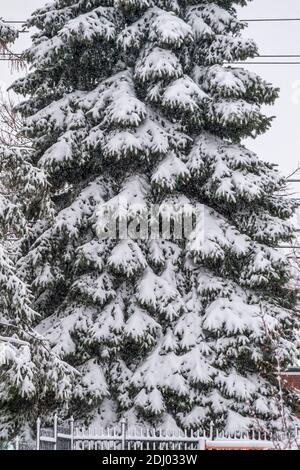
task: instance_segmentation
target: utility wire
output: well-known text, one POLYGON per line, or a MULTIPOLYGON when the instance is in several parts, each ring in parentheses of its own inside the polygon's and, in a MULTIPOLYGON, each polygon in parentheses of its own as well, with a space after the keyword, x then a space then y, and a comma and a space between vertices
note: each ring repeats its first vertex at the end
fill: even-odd
POLYGON ((239 21, 246 22, 295 22, 300 21, 300 18, 252 18, 250 19, 242 19, 239 21))
MULTIPOLYGON (((300 54, 292 54, 278 55, 272 54, 274 55, 259 55, 252 59, 253 58, 247 59, 249 60, 253 60, 259 58, 300 58, 300 54)), ((6 56, 17 55, 21 56, 23 54, 21 53, 13 53, 11 54, 7 52, 2 52, 4 53, 0 53, 1 56, 6 56)))
MULTIPOLYGON (((224 65, 228 66, 235 65, 290 65, 300 65, 300 62, 232 62, 228 63, 224 63, 224 65)), ((16 59, 7 57, 1 58, 0 57, 0 61, 6 61, 8 62, 13 61, 21 57, 14 55, 11 57, 16 57, 14 58, 16 59)))
POLYGON ((12 58, 10 57, 21 58, 22 56, 22 54, 18 53, 14 53, 12 52, 10 53, 0 53, 0 57, 3 58, 12 58))
MULTIPOLYGON (((295 22, 300 21, 300 18, 250 18, 248 19, 241 19, 238 21, 245 22, 295 22)), ((25 19, 24 21, 18 20, 3 20, 4 23, 15 24, 24 24, 26 23, 25 19)))
MULTIPOLYGON (((254 65, 300 65, 300 61, 262 61, 252 60, 251 58, 246 61, 241 61, 231 62, 231 64, 236 65, 249 65, 247 64, 254 65)), ((296 54, 277 54, 279 55, 271 54, 269 55, 265 54, 261 54, 256 57, 256 59, 259 58, 266 59, 268 58, 273 59, 271 58, 278 59, 283 58, 287 59, 292 58, 300 58, 300 55, 296 54)))
POLYGON ((26 22, 27 21, 15 20, 3 20, 2 19, 3 23, 10 24, 25 24, 26 22))
POLYGON ((226 65, 300 65, 300 62, 261 62, 252 62, 249 61, 245 62, 234 62, 226 63, 226 65))
POLYGON ((288 54, 284 55, 280 54, 282 55, 259 55, 256 57, 265 58, 300 58, 300 55, 294 54, 288 54))
MULTIPOLYGON (((300 65, 300 61, 272 61, 274 62, 268 61, 255 61, 247 60, 249 61, 239 62, 240 61, 234 62, 224 62, 224 65, 228 66, 235 65, 300 65)), ((0 57, 0 61, 13 61, 22 58, 22 54, 12 53, 10 54, 1 54, 0 57)), ((298 56, 269 56, 272 57, 287 57, 285 58, 292 57, 299 57, 300 59, 300 55, 298 56)), ((257 56, 260 57, 265 57, 263 56, 257 56)))
MULTIPOLYGON (((289 62, 285 61, 285 62, 278 61, 274 62, 270 62, 254 61, 255 60, 251 58, 246 61, 227 62, 224 64, 240 64, 238 65, 251 64, 256 65, 260 64, 264 65, 266 64, 270 65, 285 64, 287 65, 296 64, 296 65, 300 63, 295 61, 289 62)), ((275 54, 271 55, 259 55, 255 58, 300 58, 299 54, 274 55, 275 54)), ((1 59, 12 60, 14 60, 11 58, 21 58, 23 54, 19 53, 5 53, 5 52, 0 54, 1 59)))

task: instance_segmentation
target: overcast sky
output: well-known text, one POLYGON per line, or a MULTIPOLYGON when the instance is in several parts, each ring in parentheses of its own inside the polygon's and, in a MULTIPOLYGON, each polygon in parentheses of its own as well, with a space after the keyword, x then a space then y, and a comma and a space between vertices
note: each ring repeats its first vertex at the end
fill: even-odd
MULTIPOLYGON (((268 114, 277 116, 272 128, 266 135, 247 142, 248 146, 256 151, 261 158, 277 163, 285 175, 289 174, 297 165, 300 161, 300 65, 253 65, 248 67, 281 89, 280 98, 274 107, 267 108, 268 114)), ((260 49, 261 54, 300 54, 300 22, 290 22, 286 23, 250 23, 244 34, 255 39, 260 49)), ((253 18, 283 18, 300 17, 300 0, 253 0, 248 7, 239 9, 239 16, 244 19, 253 18)), ((47 3, 45 0, 1 0, 0 11, 0 17, 10 20, 22 20, 27 18, 34 9, 47 3)), ((8 63, 0 61, 0 82, 8 86, 18 74, 11 75, 8 63)), ((29 45, 30 41, 29 35, 23 34, 15 47, 20 51, 29 45)))

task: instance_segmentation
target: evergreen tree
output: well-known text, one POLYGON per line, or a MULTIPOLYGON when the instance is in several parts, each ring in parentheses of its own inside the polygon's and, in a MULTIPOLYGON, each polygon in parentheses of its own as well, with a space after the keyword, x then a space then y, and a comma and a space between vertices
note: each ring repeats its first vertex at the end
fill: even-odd
MULTIPOLYGON (((26 54, 32 68, 28 75, 14 84, 14 91, 28 96, 19 108, 26 120, 25 135, 33 140, 33 163, 47 175, 47 184, 27 205, 33 225, 23 241, 23 254, 18 264, 20 271, 31 284, 35 299, 34 307, 41 313, 38 329, 52 342, 53 350, 82 373, 83 381, 77 386, 75 407, 78 412, 94 411, 108 397, 117 404, 118 410, 152 422, 171 416, 182 427, 206 427, 212 418, 221 428, 233 431, 275 422, 280 414, 275 396, 278 390, 277 371, 278 357, 283 368, 295 358, 294 340, 298 319, 294 309, 295 297, 287 285, 290 276, 288 263, 278 248, 279 244, 292 238, 292 229, 288 221, 294 211, 292 205, 279 195, 283 182, 275 167, 260 160, 242 145, 242 138, 265 133, 272 121, 261 112, 261 105, 273 103, 279 92, 252 72, 226 64, 257 56, 257 49, 253 41, 242 38, 234 6, 247 4, 244 0, 185 1, 169 0, 56 0, 33 14, 28 24, 37 28, 32 47, 26 54), (104 236, 114 217, 118 214, 118 222, 138 224, 153 205, 172 222, 171 236, 163 238, 139 237, 130 230, 127 238, 104 236), (193 211, 201 203, 203 226, 196 225, 188 236, 178 237, 174 229, 181 207, 193 211)), ((285 393, 285 403, 288 407, 291 397, 285 393)))
MULTIPOLYGON (((51 347, 41 335, 35 332, 33 327, 37 320, 38 316, 31 307, 32 297, 27 286, 16 274, 14 263, 17 239, 26 230, 26 220, 22 211, 22 206, 26 200, 27 193, 32 201, 32 191, 42 188, 40 176, 42 172, 31 166, 29 160, 30 154, 29 149, 23 148, 23 140, 19 139, 22 145, 18 145, 18 136, 14 134, 11 138, 11 148, 0 146, 0 440, 10 438, 23 429, 29 423, 33 424, 35 419, 38 415, 49 411, 49 406, 64 406, 70 398, 76 372, 51 351, 51 347), (15 240, 11 244, 10 239, 15 240)), ((4 49, 17 38, 17 32, 13 29, 9 28, 0 21, 0 44, 4 49)))
POLYGON ((33 167, 29 177, 30 164, 26 160, 24 151, 0 147, 1 188, 0 197, 0 439, 7 439, 23 431, 27 424, 35 425, 36 417, 47 414, 58 407, 62 409, 66 406, 72 395, 75 379, 79 376, 78 372, 60 359, 51 349, 49 342, 33 329, 39 316, 32 308, 31 304, 33 299, 28 287, 16 273, 14 262, 17 255, 18 239, 26 230, 27 222, 22 211, 21 197, 22 193, 18 191, 18 183, 22 186, 24 199, 27 178, 32 191, 35 182, 35 189, 41 190, 41 186, 37 184, 40 178, 34 178, 34 173, 39 174, 33 167), (18 181, 16 177, 18 173, 24 177, 18 181), (16 178, 11 181, 12 174, 16 178))

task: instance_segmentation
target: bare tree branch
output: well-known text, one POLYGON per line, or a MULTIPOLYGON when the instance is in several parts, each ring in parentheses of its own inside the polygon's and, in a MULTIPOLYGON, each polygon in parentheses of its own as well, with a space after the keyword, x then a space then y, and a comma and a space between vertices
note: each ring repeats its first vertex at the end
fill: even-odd
POLYGON ((24 136, 23 132, 23 121, 20 115, 16 110, 16 106, 17 102, 13 100, 13 99, 10 93, 6 93, 0 90, 0 145, 1 145, 7 148, 14 148, 31 149, 31 143, 29 139, 24 136))

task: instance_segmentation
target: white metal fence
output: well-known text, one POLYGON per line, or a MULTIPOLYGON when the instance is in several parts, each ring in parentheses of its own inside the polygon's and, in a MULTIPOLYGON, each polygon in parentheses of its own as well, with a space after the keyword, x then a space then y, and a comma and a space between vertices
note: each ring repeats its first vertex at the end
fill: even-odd
POLYGON ((54 418, 53 428, 46 427, 42 427, 40 418, 38 418, 37 423, 37 427, 36 450, 74 450, 74 421, 72 417, 67 423, 62 426, 58 424, 58 418, 55 413, 54 418))
POLYGON ((220 432, 211 424, 209 433, 201 430, 190 431, 159 429, 134 426, 128 426, 124 419, 116 426, 104 428, 75 426, 72 418, 61 426, 58 421, 57 415, 55 414, 52 427, 43 427, 40 418, 37 422, 37 435, 36 446, 25 444, 16 439, 14 447, 16 450, 21 449, 51 450, 111 450, 115 451, 124 450, 147 450, 151 451, 160 450, 205 450, 228 449, 257 449, 263 450, 280 448, 284 442, 287 447, 300 447, 300 429, 296 428, 290 432, 269 434, 257 431, 229 434, 224 432, 220 432))
POLYGON ((201 434, 198 432, 184 432, 160 429, 155 429, 139 427, 127 427, 126 422, 124 419, 118 427, 103 429, 75 429, 74 438, 74 448, 78 450, 194 450, 199 449, 199 445, 201 434))

